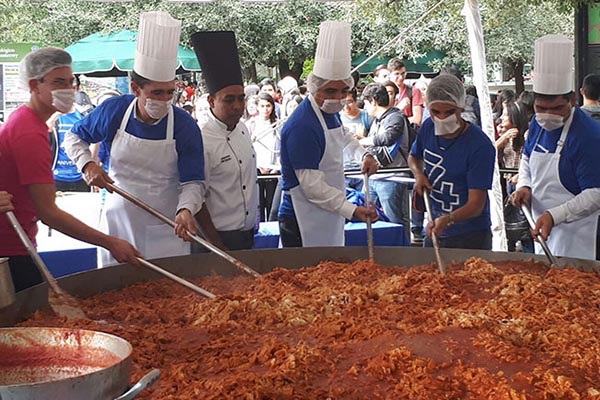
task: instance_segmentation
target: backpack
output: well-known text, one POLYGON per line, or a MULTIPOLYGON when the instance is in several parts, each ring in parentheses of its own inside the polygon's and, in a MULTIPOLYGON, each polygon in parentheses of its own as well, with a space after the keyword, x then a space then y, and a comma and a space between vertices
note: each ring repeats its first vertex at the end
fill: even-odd
POLYGON ((400 151, 402 155, 408 164, 408 155, 409 155, 412 148, 413 144, 416 140, 419 128, 417 124, 408 122, 410 121, 408 119, 405 114, 404 117, 405 126, 408 131, 408 154, 404 154, 404 153, 401 148, 400 151))
POLYGON ((381 167, 386 167, 391 165, 394 161, 397 154, 400 153, 407 165, 408 163, 408 155, 416 138, 417 133, 416 124, 411 124, 405 114, 401 112, 404 122, 404 133, 394 144, 387 146, 373 146, 368 148, 368 151, 374 156, 381 167), (407 138, 407 144, 408 154, 405 153, 402 142, 406 136, 407 138))
POLYGON ((471 95, 466 95, 465 101, 466 105, 464 110, 461 114, 461 117, 466 121, 474 125, 480 126, 479 119, 475 110, 475 105, 474 105, 476 98, 471 95))

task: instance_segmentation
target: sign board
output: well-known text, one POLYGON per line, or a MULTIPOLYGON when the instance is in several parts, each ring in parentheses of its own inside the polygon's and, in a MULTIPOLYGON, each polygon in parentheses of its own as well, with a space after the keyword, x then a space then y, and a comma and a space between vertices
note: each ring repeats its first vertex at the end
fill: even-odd
POLYGON ((41 47, 40 43, 0 43, 0 122, 4 122, 8 117, 11 112, 29 100, 29 92, 21 88, 19 81, 19 65, 21 61, 28 53, 41 47))

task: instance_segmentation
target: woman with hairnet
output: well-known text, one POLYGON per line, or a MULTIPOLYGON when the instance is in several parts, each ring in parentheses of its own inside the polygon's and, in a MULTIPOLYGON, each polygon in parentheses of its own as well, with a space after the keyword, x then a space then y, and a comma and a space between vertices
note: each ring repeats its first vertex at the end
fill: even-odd
POLYGON ((326 21, 321 24, 313 73, 308 78, 309 95, 296 109, 282 129, 281 145, 282 187, 284 194, 278 215, 281 239, 283 247, 344 246, 344 220, 356 217, 363 221, 370 217, 377 218, 374 209, 354 205, 346 200, 343 166, 343 154, 347 153, 356 159, 363 159, 362 172, 371 174, 377 171, 377 163, 342 126, 339 114, 343 107, 343 102, 354 83, 350 75, 350 24, 334 21, 326 21))
MULTIPOLYGON (((16 216, 33 244, 37 233, 37 221, 41 219, 48 226, 74 238, 106 248, 121 262, 139 264, 136 257, 141 255, 132 245, 123 240, 106 235, 86 225, 74 217, 58 208, 55 202, 55 187, 52 169, 52 157, 46 121, 56 112, 64 113, 70 111, 75 100, 74 79, 71 67, 71 56, 65 50, 50 47, 37 50, 27 55, 20 65, 21 83, 31 94, 30 101, 13 112, 5 125, 0 128, 0 188, 11 193, 16 216)), ((17 291, 42 282, 42 278, 27 250, 5 216, 0 214, 0 257, 9 257, 9 265, 14 283, 17 291)))
POLYGON ((483 249, 491 250, 492 244, 491 224, 487 191, 491 189, 496 155, 494 146, 491 141, 480 128, 465 121, 460 117, 465 105, 465 91, 462 82, 454 76, 447 74, 442 74, 432 80, 427 91, 427 106, 432 117, 423 123, 409 156, 409 165, 416 179, 415 191, 422 196, 425 187, 431 192, 432 214, 427 229, 426 247, 432 247, 431 232, 435 233, 439 240, 441 247, 454 248, 483 249))

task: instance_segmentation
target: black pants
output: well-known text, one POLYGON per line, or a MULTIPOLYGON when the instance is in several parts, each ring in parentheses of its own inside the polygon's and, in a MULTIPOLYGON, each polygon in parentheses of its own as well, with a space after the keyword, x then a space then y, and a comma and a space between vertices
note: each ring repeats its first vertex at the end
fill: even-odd
POLYGON ((268 221, 278 221, 278 214, 281 203, 282 197, 281 179, 278 179, 277 185, 276 187, 271 206, 271 210, 270 212, 268 221))
MULTIPOLYGON (((476 249, 485 250, 492 250, 492 234, 490 229, 481 231, 471 232, 461 235, 443 238, 439 239, 440 247, 445 248, 476 249)), ((424 247, 434 247, 431 238, 426 238, 424 242, 424 247)))
POLYGON ((56 190, 63 192, 90 192, 90 188, 82 178, 81 180, 73 182, 67 182, 55 181, 56 190))
POLYGON ((266 180, 259 180, 259 202, 260 218, 260 222, 264 222, 269 220, 270 215, 274 197, 277 188, 278 182, 277 178, 266 180))
POLYGON ((31 257, 29 255, 25 256, 0 256, 0 258, 7 257, 9 258, 9 267, 15 289, 17 292, 41 283, 44 281, 42 276, 31 257))
MULTIPOLYGON (((254 229, 250 230, 244 231, 239 230, 235 231, 217 231, 218 234, 221 240, 228 250, 237 250, 252 249, 254 244, 254 229)), ((191 243, 191 253, 205 253, 210 251, 204 247, 197 243, 191 243)))
POLYGON ((280 218, 279 219, 279 229, 281 242, 283 247, 302 247, 302 239, 299 227, 296 219, 287 217, 280 218))

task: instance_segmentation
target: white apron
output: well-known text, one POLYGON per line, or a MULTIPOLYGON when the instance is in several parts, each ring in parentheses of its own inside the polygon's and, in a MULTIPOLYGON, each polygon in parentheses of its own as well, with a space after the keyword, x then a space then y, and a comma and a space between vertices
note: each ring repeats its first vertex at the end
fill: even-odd
MULTIPOLYGON (((308 201, 300 185, 289 190, 301 235, 303 247, 334 246, 344 246, 344 228, 345 220, 343 216, 337 213, 325 210, 308 201)), ((343 171, 343 150, 345 146, 343 130, 341 126, 334 129, 328 129, 320 109, 313 98, 309 96, 310 103, 323 128, 326 144, 324 153, 319 165, 319 170, 325 174, 325 183, 340 190, 345 192, 345 181, 343 171)))
MULTIPOLYGON (((532 211, 535 221, 547 210, 570 200, 575 196, 562 185, 559 175, 559 162, 562 150, 572 123, 574 111, 564 125, 555 153, 544 153, 532 151, 529 161, 531 174, 532 196, 532 211)), ((564 222, 553 227, 547 241, 548 246, 553 255, 587 259, 595 259, 597 220, 598 215, 595 213, 587 217, 568 223, 564 222)), ((536 242, 536 253, 543 254, 541 246, 536 242)), ((538 143, 535 141, 534 150, 538 143)))
MULTIPOLYGON (((174 119, 172 107, 168 110, 166 140, 151 140, 139 138, 125 131, 131 112, 135 112, 136 99, 134 99, 127 109, 112 143, 110 154, 109 176, 115 180, 114 184, 142 200, 174 221, 178 203, 179 185, 179 177, 174 136, 174 119)), ((107 194, 106 204, 101 219, 101 230, 130 242, 148 259, 184 255, 190 254, 190 244, 176 236, 174 229, 117 194, 107 194)), ((117 263, 107 250, 100 249, 100 267, 117 263)))

